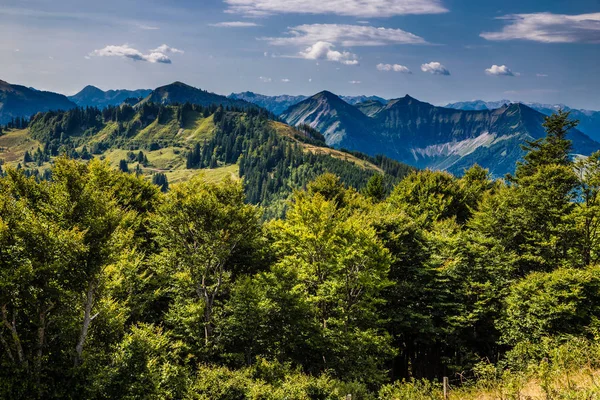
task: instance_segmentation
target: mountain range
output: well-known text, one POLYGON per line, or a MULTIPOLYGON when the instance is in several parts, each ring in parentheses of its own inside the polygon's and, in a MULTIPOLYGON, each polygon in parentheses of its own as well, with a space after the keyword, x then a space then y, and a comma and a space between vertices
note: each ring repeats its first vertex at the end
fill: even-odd
POLYGON ((161 104, 166 105, 190 103, 206 107, 219 105, 243 110, 263 108, 278 116, 280 120, 294 126, 308 125, 324 135, 327 145, 337 148, 363 152, 371 156, 380 154, 420 168, 444 169, 459 175, 475 162, 488 169, 495 176, 501 176, 513 170, 516 161, 522 157, 521 145, 526 141, 543 137, 545 133, 542 126, 545 117, 559 108, 571 110, 573 117, 581 120, 581 129, 570 132, 575 154, 588 155, 600 148, 595 139, 600 139, 600 130, 598 126, 599 112, 570 109, 563 105, 525 104, 503 100, 498 102, 476 101, 450 104, 445 107, 438 107, 407 96, 396 99, 388 100, 375 96, 338 96, 326 90, 312 96, 268 96, 249 92, 235 93, 226 97, 177 82, 154 89, 103 91, 90 85, 70 98, 54 93, 41 91, 0 81, 0 124, 5 124, 13 118, 19 116, 28 118, 36 113, 59 109, 68 110, 77 106, 102 108, 117 105, 123 102, 138 108, 146 104, 161 104))
MULTIPOLYGON (((526 141, 540 138, 545 135, 543 124, 545 115, 521 103, 506 105, 494 110, 460 110, 434 106, 407 96, 391 100, 384 104, 372 100, 354 105, 349 104, 334 94, 326 91, 317 94, 289 108, 280 117, 291 125, 308 125, 323 133, 328 144, 336 147, 362 151, 368 154, 381 154, 420 168, 442 169, 458 174, 475 163, 489 169, 493 176, 500 176, 513 171, 515 164, 523 155, 521 147, 526 141)), ((588 155, 600 149, 600 144, 575 128, 569 135, 573 143, 573 149, 576 154, 588 155)))
POLYGON ((64 95, 46 91, 42 91, 19 85, 10 84, 4 81, 0 80, 0 125, 7 124, 11 119, 24 117, 28 118, 38 112, 43 112, 53 110, 68 110, 77 106, 64 95))
POLYGON ((84 107, 93 106, 93 107, 104 108, 108 106, 117 106, 129 99, 139 99, 144 98, 150 94, 153 91, 149 89, 127 90, 112 90, 104 91, 94 86, 88 85, 75 95, 67 97, 78 106, 84 107))
MULTIPOLYGON (((270 96, 247 91, 248 92, 237 93, 233 93, 228 96, 231 99, 237 99, 246 101, 257 105, 270 111, 276 115, 280 115, 290 107, 299 103, 309 98, 309 96, 301 95, 284 95, 270 96)), ((358 96, 340 96, 344 101, 352 105, 358 104, 368 101, 376 101, 382 103, 387 103, 386 99, 376 96, 369 96, 362 95, 358 96)))
POLYGON ((156 88, 146 97, 141 102, 149 102, 161 104, 184 104, 186 102, 203 106, 216 105, 231 106, 243 108, 255 108, 256 105, 241 99, 234 99, 199 89, 181 82, 174 82, 174 83, 156 88))
MULTIPOLYGON (((596 141, 600 141, 600 111, 571 108, 563 104, 548 104, 525 102, 520 102, 545 115, 550 115, 560 109, 571 112, 571 117, 580 121, 578 129, 588 135, 596 141)), ((507 100, 493 101, 473 100, 473 101, 453 103, 447 105, 445 107, 466 110, 490 110, 499 108, 505 104, 517 103, 515 101, 507 100)))

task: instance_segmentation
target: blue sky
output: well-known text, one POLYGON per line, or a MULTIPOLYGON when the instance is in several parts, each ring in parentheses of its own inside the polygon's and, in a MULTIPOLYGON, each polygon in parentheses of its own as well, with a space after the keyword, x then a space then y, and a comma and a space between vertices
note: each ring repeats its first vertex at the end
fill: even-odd
POLYGON ((344 95, 373 94, 388 98, 397 98, 406 94, 436 104, 475 99, 494 100, 505 99, 567 104, 579 108, 600 109, 600 0, 505 0, 501 2, 474 0, 186 0, 161 1, 106 0, 100 1, 62 0, 0 0, 0 79, 70 95, 89 83, 104 89, 127 88, 152 88, 177 80, 221 94, 249 90, 266 94, 312 94, 325 89, 344 95))

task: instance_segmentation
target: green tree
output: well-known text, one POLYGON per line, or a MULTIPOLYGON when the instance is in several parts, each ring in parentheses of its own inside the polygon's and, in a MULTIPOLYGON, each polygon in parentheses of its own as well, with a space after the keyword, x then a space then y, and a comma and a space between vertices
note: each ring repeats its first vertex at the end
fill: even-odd
POLYGON ((484 196, 479 210, 469 225, 485 235, 496 237, 508 251, 514 251, 518 256, 518 273, 523 276, 532 271, 549 271, 572 260, 569 250, 577 239, 575 222, 571 215, 573 210, 578 182, 569 153, 570 141, 565 138, 567 133, 577 123, 568 120, 568 113, 560 112, 546 119, 547 137, 529 143, 523 148, 528 151, 524 158, 524 162, 518 164, 515 177, 510 177, 511 186, 500 187, 495 195, 484 196))
POLYGON ((217 300, 232 276, 231 262, 238 252, 244 248, 244 243, 253 243, 259 232, 259 213, 255 207, 244 203, 244 196, 241 182, 226 180, 218 184, 205 182, 202 176, 197 176, 188 181, 172 188, 160 208, 154 221, 153 231, 157 242, 163 249, 163 257, 173 266, 180 296, 200 302, 205 346, 210 344, 214 325, 213 316, 217 300))
POLYGON ((121 159, 119 163, 119 170, 122 172, 128 173, 129 171, 127 160, 123 159, 121 159))
POLYGON ((584 265, 589 265, 598 263, 600 256, 600 152, 596 152, 589 157, 578 160, 575 164, 575 169, 579 183, 579 197, 574 210, 573 216, 577 225, 577 237, 578 251, 576 256, 580 263, 584 265))
POLYGON ((591 326, 596 324, 600 314, 599 298, 600 288, 600 270, 596 267, 585 269, 562 268, 549 273, 533 273, 512 287, 509 295, 506 299, 506 308, 504 317, 500 322, 503 338, 506 342, 514 346, 520 343, 539 343, 545 337, 564 335, 585 335, 591 326))
POLYGON ((375 173, 369 180, 364 190, 364 195, 372 199, 376 202, 381 201, 385 198, 386 194, 386 190, 384 184, 383 175, 375 173))
POLYGON ((524 157, 524 162, 518 162, 515 175, 515 179, 517 182, 526 177, 534 175, 539 167, 551 165, 571 166, 572 162, 570 156, 572 145, 571 141, 567 138, 568 133, 579 124, 579 121, 570 119, 570 112, 566 112, 561 109, 556 113, 546 118, 543 125, 546 131, 546 137, 532 141, 528 141, 522 147, 526 153, 524 157))
POLYGON ((272 228, 277 239, 274 245, 281 258, 278 264, 281 268, 296 271, 298 283, 305 293, 306 301, 311 305, 313 317, 320 327, 321 334, 319 347, 322 355, 322 369, 331 369, 342 377, 373 383, 383 379, 382 361, 390 355, 389 337, 381 331, 377 308, 383 301, 382 292, 390 284, 387 278, 390 262, 389 254, 378 239, 368 220, 360 213, 353 213, 350 208, 339 208, 338 194, 328 200, 321 193, 307 194, 297 193, 285 221, 275 223, 272 228))

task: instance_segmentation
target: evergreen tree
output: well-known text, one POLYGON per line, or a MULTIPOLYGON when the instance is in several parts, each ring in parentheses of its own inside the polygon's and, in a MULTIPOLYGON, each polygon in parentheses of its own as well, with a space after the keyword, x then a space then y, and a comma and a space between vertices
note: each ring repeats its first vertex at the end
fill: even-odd
POLYGON ((383 177, 381 174, 374 174, 369 180, 364 190, 364 194, 368 197, 372 199, 376 202, 382 201, 386 195, 386 190, 384 186, 383 177))
POLYGON ((123 159, 121 159, 119 163, 119 170, 123 172, 128 173, 129 171, 127 160, 123 159))
POLYGON ((163 173, 156 173, 152 175, 152 183, 158 186, 162 192, 167 192, 169 187, 167 176, 163 173))

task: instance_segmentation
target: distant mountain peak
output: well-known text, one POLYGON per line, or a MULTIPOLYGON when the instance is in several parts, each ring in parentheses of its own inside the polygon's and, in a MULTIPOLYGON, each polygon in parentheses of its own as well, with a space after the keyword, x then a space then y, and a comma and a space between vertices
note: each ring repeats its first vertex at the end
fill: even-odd
POLYGON ((164 86, 163 87, 173 86, 177 87, 181 87, 195 89, 198 89, 192 86, 187 84, 180 81, 176 81, 172 83, 164 86))
POLYGON ((329 98, 332 99, 340 99, 341 101, 341 98, 335 94, 329 91, 325 90, 318 93, 313 96, 314 98, 323 97, 329 98))
POLYGON ((84 94, 89 95, 96 94, 101 95, 99 94, 104 94, 104 91, 97 87, 92 85, 87 85, 77 94, 84 94))

